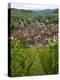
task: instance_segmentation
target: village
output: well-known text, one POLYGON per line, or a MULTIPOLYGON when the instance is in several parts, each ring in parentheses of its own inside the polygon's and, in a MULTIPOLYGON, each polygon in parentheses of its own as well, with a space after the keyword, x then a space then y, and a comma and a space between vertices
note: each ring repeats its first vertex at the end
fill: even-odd
POLYGON ((40 48, 47 47, 50 42, 58 42, 58 24, 54 24, 53 22, 53 24, 49 24, 47 19, 46 22, 47 20, 47 24, 46 24, 42 22, 34 21, 35 22, 31 21, 27 22, 27 21, 22 22, 24 21, 19 21, 16 29, 11 30, 11 35, 10 38, 12 42, 13 40, 13 42, 17 40, 21 40, 25 42, 30 48, 40 48))

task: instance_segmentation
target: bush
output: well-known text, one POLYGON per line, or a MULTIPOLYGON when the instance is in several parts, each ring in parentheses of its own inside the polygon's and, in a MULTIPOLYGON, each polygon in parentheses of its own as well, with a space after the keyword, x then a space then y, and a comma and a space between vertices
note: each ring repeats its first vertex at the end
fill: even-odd
POLYGON ((40 62, 42 64, 45 74, 57 74, 58 72, 58 47, 57 43, 50 43, 48 48, 47 49, 43 49, 40 55, 39 54, 40 62))
POLYGON ((32 75, 47 74, 45 75, 50 74, 57 74, 58 72, 58 47, 57 43, 52 43, 54 44, 50 43, 48 48, 36 49, 29 48, 25 48, 25 46, 22 46, 26 44, 23 44, 19 41, 18 40, 15 44, 11 44, 14 46, 12 47, 11 45, 11 66, 10 64, 11 72, 11 76, 21 76, 32 75))

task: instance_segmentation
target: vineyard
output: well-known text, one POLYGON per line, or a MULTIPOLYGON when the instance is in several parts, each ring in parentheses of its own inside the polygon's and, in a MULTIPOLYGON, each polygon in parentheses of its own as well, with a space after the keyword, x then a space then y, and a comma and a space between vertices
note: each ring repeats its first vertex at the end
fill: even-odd
POLYGON ((50 13, 52 14, 41 14, 40 12, 36 12, 29 10, 21 10, 13 9, 9 9, 10 14, 11 13, 9 17, 11 21, 10 24, 10 28, 9 32, 10 32, 9 36, 8 40, 9 38, 10 50, 10 59, 11 57, 10 64, 9 68, 10 70, 10 76, 29 76, 38 75, 42 75, 57 74, 58 72, 58 13, 56 12, 50 13))

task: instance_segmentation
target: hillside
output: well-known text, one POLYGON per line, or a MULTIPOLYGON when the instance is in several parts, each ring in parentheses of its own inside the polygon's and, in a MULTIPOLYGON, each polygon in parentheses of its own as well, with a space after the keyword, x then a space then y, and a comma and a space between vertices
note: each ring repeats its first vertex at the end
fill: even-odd
POLYGON ((40 14, 45 15, 55 13, 57 13, 58 9, 51 9, 39 10, 38 9, 34 10, 28 10, 20 9, 10 8, 8 9, 12 11, 11 12, 19 14, 20 13, 24 13, 28 14, 26 13, 33 14, 40 14))

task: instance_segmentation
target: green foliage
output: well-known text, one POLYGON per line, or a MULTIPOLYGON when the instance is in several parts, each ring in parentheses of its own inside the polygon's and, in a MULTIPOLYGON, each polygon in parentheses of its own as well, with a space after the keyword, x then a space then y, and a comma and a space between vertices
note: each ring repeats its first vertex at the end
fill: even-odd
POLYGON ((43 50, 40 55, 39 58, 40 56, 40 61, 42 65, 45 72, 45 74, 54 74, 52 73, 57 74, 58 72, 58 47, 57 43, 50 43, 48 48, 43 50))
POLYGON ((12 41, 11 43, 12 49, 14 47, 16 49, 28 48, 28 45, 23 41, 17 40, 17 41, 13 43, 12 41))
POLYGON ((53 43, 53 45, 51 42, 47 48, 38 49, 26 48, 24 47, 26 46, 22 47, 24 46, 21 46, 26 44, 23 44, 19 41, 15 42, 17 43, 12 44, 11 49, 11 66, 10 64, 11 72, 11 76, 21 76, 32 75, 36 75, 47 74, 45 75, 50 74, 57 74, 58 72, 58 47, 57 43, 53 43))

